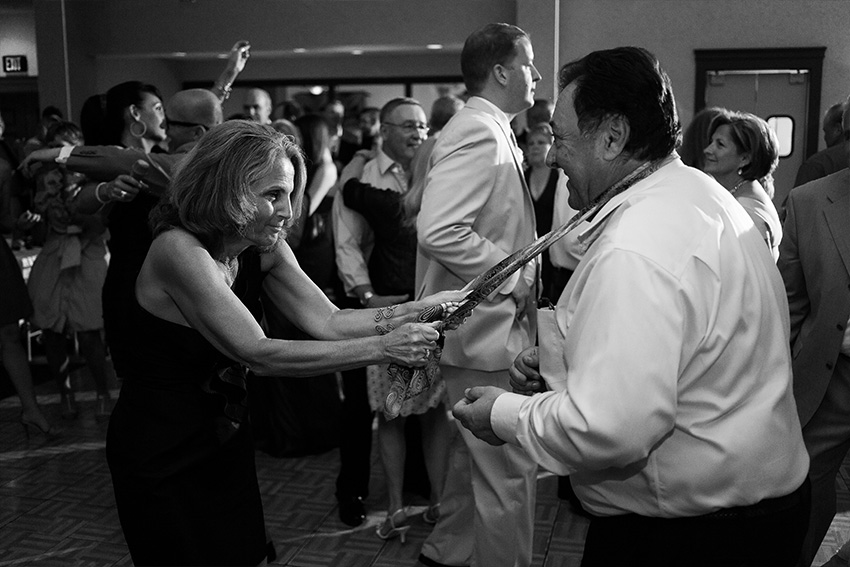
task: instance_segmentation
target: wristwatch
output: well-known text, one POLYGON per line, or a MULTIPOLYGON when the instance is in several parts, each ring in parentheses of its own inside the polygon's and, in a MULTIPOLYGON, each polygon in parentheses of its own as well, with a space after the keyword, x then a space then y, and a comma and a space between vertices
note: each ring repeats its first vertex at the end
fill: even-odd
POLYGON ((367 307, 368 305, 369 300, 375 295, 372 291, 367 291, 360 297, 360 302, 363 307, 367 307))
POLYGON ((65 145, 60 148, 59 154, 54 161, 58 164, 65 165, 73 150, 74 146, 69 145, 65 145))

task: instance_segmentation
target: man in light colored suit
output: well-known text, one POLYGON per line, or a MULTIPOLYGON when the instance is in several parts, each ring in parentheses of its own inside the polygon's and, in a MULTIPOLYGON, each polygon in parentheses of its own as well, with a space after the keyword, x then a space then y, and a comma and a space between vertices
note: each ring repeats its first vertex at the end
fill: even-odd
MULTIPOLYGON (((475 277, 536 238, 533 204, 522 174, 522 156, 511 131, 510 120, 533 104, 535 83, 541 78, 533 63, 533 51, 528 36, 520 28, 505 24, 490 24, 468 36, 461 55, 461 66, 466 86, 472 97, 444 128, 430 156, 421 209, 417 222, 419 253, 417 264, 417 295, 462 288, 475 277)), ((420 562, 426 565, 526 566, 531 563, 537 466, 516 446, 492 447, 462 429, 455 440, 438 522, 421 550, 420 562)), ((464 396, 464 389, 482 384, 509 387, 509 369, 514 354, 535 343, 534 304, 537 291, 537 267, 534 261, 513 276, 486 301, 481 303, 466 323, 446 336, 441 365, 452 405, 464 396)))
MULTIPOLYGON (((788 198, 778 265, 785 283, 790 311, 794 390, 805 441, 811 460, 809 476, 812 483, 812 502, 810 522, 800 565, 810 566, 836 512, 835 480, 837 472, 850 447, 850 320, 850 169, 845 169, 793 189, 788 198)), ((845 110, 843 120, 844 136, 850 136, 850 111, 845 110)))

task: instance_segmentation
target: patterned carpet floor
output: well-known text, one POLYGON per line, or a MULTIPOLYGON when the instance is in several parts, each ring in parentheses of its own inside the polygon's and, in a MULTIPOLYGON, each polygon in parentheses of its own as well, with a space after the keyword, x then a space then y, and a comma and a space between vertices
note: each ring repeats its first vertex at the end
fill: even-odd
MULTIPOLYGON (((84 391, 78 395, 81 411, 76 420, 63 422, 59 417, 58 396, 47 383, 37 385, 39 399, 51 421, 62 428, 60 437, 49 439, 33 432, 28 441, 18 422, 20 408, 16 396, 0 399, 0 567, 87 566, 91 567, 132 565, 118 520, 104 450, 107 424, 94 420, 94 392, 84 391)), ((274 458, 257 450, 256 461, 267 527, 276 546, 277 558, 271 565, 307 567, 413 567, 431 527, 420 518, 426 502, 421 497, 409 496, 406 507, 413 524, 404 545, 397 539, 384 542, 375 535, 375 529, 385 518, 387 502, 383 473, 374 443, 367 523, 352 530, 338 520, 334 489, 339 452, 335 449, 319 455, 294 458, 274 458)), ((557 477, 543 475, 538 482, 533 565, 537 567, 579 567, 588 521, 557 495, 557 477)), ((818 566, 827 561, 850 536, 850 461, 842 468, 839 481, 839 511, 814 565, 818 566)), ((75 378, 85 390, 87 379, 76 374, 75 378)))

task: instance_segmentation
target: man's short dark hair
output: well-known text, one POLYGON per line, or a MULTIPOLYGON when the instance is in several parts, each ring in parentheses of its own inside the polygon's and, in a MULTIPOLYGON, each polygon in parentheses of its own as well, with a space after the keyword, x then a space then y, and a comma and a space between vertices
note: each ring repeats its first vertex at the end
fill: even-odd
POLYGON ((421 107, 421 105, 418 100, 407 97, 399 97, 389 101, 381 108, 379 120, 382 124, 388 121, 388 118, 397 107, 404 105, 413 105, 421 107))
POLYGON ((681 136, 681 126, 678 118, 670 81, 653 54, 643 48, 631 47, 622 47, 614 49, 594 52, 581 59, 564 65, 559 74, 559 85, 561 90, 574 83, 576 88, 572 97, 580 131, 585 132, 596 129, 607 116, 619 115, 627 119, 630 126, 630 137, 624 150, 635 158, 654 160, 666 157, 678 146, 681 136))
POLYGON ((464 81, 468 92, 472 95, 480 94, 493 67, 498 64, 504 64, 517 55, 517 44, 523 38, 528 39, 528 35, 523 30, 516 26, 503 23, 491 23, 474 32, 466 39, 461 56, 461 68, 464 81))

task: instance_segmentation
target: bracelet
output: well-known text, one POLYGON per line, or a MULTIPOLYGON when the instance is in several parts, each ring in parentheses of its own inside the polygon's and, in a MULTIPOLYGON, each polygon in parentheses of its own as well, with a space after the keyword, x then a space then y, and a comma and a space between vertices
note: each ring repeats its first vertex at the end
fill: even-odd
POLYGON ((230 97, 232 90, 232 84, 227 84, 219 86, 215 84, 215 88, 219 90, 221 94, 220 98, 222 102, 226 101, 230 97))
POLYGON ((107 204, 110 200, 103 200, 100 195, 100 190, 102 186, 107 185, 107 183, 105 182, 101 182, 96 186, 95 191, 95 197, 99 203, 103 205, 107 204))

